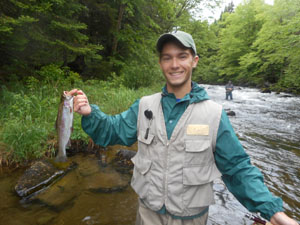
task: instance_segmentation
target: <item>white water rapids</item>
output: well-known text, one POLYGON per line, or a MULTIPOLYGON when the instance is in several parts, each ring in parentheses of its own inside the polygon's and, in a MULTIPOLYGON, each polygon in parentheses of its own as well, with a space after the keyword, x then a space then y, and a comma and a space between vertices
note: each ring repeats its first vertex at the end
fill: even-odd
MULTIPOLYGON (((229 117, 235 131, 246 151, 251 156, 251 162, 259 168, 263 174, 265 179, 265 183, 273 194, 282 198, 284 202, 284 208, 288 213, 292 217, 299 221, 300 219, 300 98, 289 94, 283 93, 279 94, 273 93, 260 93, 258 89, 235 87, 233 94, 233 101, 225 101, 225 86, 217 86, 203 85, 207 91, 211 99, 223 105, 223 109, 234 111, 237 116, 229 117)), ((214 186, 216 195, 217 204, 210 208, 210 218, 209 224, 215 224, 219 225, 228 224, 232 225, 251 224, 244 216, 247 211, 231 194, 224 186, 222 182, 217 182, 214 186)))

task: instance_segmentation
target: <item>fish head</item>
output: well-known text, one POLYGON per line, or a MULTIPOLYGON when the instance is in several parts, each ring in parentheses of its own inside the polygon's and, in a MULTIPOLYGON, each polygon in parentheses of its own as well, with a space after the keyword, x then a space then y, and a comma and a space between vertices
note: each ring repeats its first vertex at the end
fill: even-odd
POLYGON ((63 91, 62 98, 64 100, 69 100, 73 98, 73 96, 68 93, 70 92, 66 91, 63 91))
POLYGON ((61 96, 61 104, 62 102, 64 106, 67 107, 73 107, 73 96, 68 93, 70 92, 66 91, 63 91, 62 95, 61 96))

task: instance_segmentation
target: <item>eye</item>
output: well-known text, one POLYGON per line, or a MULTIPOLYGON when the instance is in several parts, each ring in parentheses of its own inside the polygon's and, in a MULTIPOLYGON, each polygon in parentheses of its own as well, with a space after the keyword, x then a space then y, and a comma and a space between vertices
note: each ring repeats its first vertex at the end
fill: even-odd
POLYGON ((183 54, 178 57, 181 59, 186 59, 188 57, 187 54, 183 54))
POLYGON ((160 59, 163 61, 167 61, 171 59, 171 57, 169 56, 164 56, 160 59))

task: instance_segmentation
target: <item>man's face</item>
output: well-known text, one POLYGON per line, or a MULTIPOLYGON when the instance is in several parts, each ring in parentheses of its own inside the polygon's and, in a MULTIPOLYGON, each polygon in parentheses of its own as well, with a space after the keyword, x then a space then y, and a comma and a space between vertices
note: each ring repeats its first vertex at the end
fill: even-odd
POLYGON ((164 45, 160 55, 160 59, 159 63, 162 70, 166 79, 167 86, 170 90, 179 88, 184 87, 190 87, 191 81, 192 69, 195 68, 199 59, 197 55, 194 57, 189 49, 184 49, 174 43, 171 42, 164 45))

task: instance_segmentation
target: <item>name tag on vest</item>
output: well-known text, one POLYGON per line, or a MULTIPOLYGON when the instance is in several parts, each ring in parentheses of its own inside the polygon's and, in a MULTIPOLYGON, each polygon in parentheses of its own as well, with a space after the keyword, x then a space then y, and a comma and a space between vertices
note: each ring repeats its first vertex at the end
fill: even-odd
POLYGON ((185 134, 190 135, 209 135, 209 125, 192 124, 189 124, 187 127, 187 133, 185 134))

